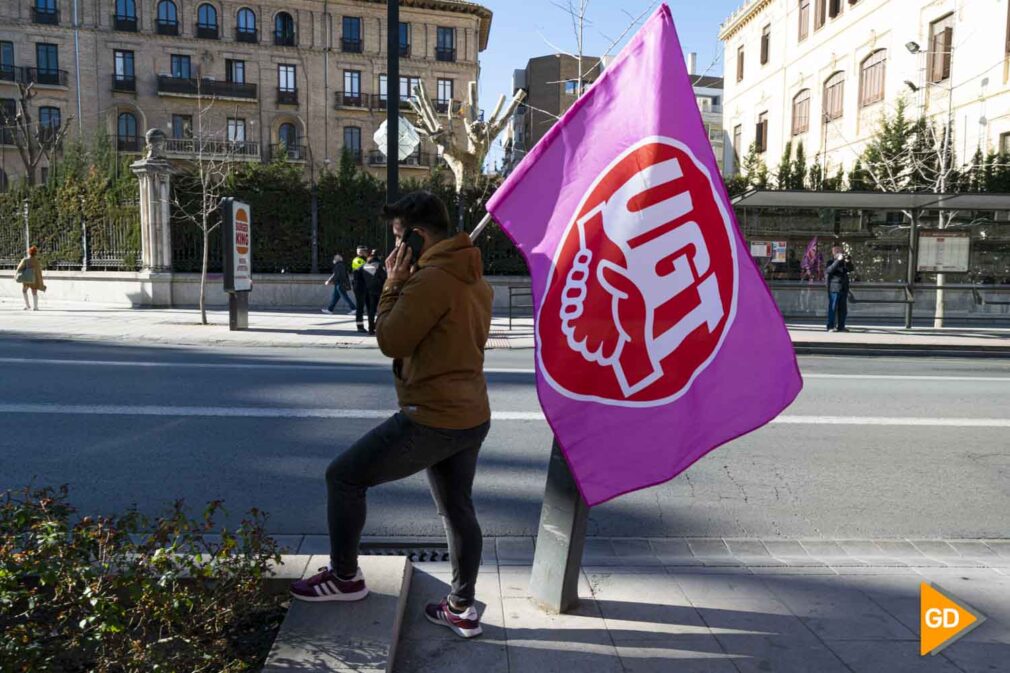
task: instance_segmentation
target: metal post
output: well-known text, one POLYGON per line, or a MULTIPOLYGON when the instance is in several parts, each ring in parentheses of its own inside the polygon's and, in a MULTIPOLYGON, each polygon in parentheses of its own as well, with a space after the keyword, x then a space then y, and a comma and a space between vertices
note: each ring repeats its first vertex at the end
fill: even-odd
POLYGON ((387 0, 387 133, 387 204, 396 200, 398 194, 399 136, 400 79, 399 70, 399 0, 387 0))
POLYGON ((319 263, 318 265, 319 253, 318 218, 318 191, 317 186, 314 181, 311 187, 311 252, 312 256, 310 269, 312 274, 319 274, 319 263))
POLYGON ((81 222, 82 244, 82 271, 87 273, 88 269, 89 255, 88 242, 87 227, 83 217, 81 222))
POLYGON ((552 448, 530 582, 530 596, 545 610, 555 613, 565 613, 578 603, 578 581, 583 550, 589 509, 581 495, 558 444, 555 438, 552 448))
POLYGON ((908 303, 905 304, 905 329, 911 329, 912 325, 913 311, 914 289, 917 260, 917 231, 919 214, 919 210, 911 210, 911 221, 909 237, 909 242, 908 265, 906 279, 906 285, 910 295, 905 297, 908 303))
POLYGON ((229 327, 230 331, 239 331, 248 329, 248 318, 249 292, 245 291, 229 292, 229 327))
POLYGON ((30 246, 29 214, 29 203, 27 198, 23 202, 23 216, 24 228, 25 244, 24 248, 27 255, 27 251, 30 246))

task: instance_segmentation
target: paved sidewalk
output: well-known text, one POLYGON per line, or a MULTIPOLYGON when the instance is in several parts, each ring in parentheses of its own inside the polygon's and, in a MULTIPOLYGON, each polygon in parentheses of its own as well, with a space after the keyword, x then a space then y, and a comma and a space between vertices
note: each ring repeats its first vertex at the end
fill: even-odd
MULTIPOLYGON (((536 608, 527 595, 533 544, 530 538, 489 538, 477 588, 485 635, 469 643, 422 618, 423 603, 446 594, 450 577, 448 563, 416 563, 394 671, 402 673, 526 673, 769 672, 776 673, 968 673, 1006 670, 1010 655, 1010 540, 946 540, 636 539, 589 538, 580 581, 581 604, 571 615, 549 615, 536 608), (937 656, 919 657, 919 594, 921 582, 932 582, 988 617, 986 622, 937 656)), ((325 563, 324 551, 311 536, 312 556, 287 557, 295 570, 325 563)))
MULTIPOLYGON (((42 302, 42 311, 25 313, 20 304, 0 300, 0 334, 28 338, 56 338, 137 343, 210 346, 368 348, 375 347, 374 339, 356 332, 353 314, 328 315, 318 312, 255 311, 251 313, 249 331, 229 332, 227 311, 208 310, 209 325, 200 325, 197 311, 190 309, 132 309, 89 304, 65 304, 42 302)), ((996 328, 904 329, 894 326, 854 327, 847 333, 826 332, 820 327, 809 325, 790 325, 790 333, 799 353, 836 354, 993 354, 1010 356, 1010 329, 996 328)), ((530 318, 522 318, 511 321, 506 317, 495 316, 488 348, 507 348, 520 349, 533 347, 533 324, 530 318)))

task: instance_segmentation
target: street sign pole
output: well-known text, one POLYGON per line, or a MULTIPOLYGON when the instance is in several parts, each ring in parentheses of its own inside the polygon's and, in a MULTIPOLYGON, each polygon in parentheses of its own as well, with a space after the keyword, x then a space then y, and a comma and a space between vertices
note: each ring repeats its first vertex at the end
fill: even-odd
POLYGON ((396 201, 398 193, 399 131, 400 82, 399 67, 399 0, 387 0, 387 53, 388 57, 387 68, 387 149, 386 153, 387 167, 387 204, 396 201))
POLYGON ((530 595, 541 608, 552 613, 566 613, 578 604, 578 583, 584 546, 589 509, 581 495, 567 463, 555 438, 552 448, 530 582, 530 595))

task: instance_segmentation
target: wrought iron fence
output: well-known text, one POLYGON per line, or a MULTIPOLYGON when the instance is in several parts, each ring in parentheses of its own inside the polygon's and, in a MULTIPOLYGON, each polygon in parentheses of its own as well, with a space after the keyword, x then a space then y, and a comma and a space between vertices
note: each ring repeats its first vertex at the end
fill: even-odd
POLYGON ((0 218, 0 268, 13 268, 21 261, 28 245, 35 245, 46 268, 60 270, 137 270, 141 262, 139 210, 134 206, 121 208, 124 212, 89 221, 73 217, 61 217, 53 224, 30 212, 26 228, 23 211, 14 216, 0 218))

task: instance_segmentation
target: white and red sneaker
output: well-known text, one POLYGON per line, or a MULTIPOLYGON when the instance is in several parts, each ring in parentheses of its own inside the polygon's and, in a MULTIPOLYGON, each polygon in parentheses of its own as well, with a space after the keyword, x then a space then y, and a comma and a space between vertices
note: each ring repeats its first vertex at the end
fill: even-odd
POLYGON ((425 606, 425 616, 432 623, 448 627, 459 636, 465 638, 473 638, 482 634, 478 612, 472 605, 461 612, 455 612, 449 607, 448 599, 444 598, 440 603, 432 603, 425 606))
POLYGON ((294 582, 291 586, 290 592, 293 597, 299 600, 314 602, 343 601, 356 601, 367 597, 368 591, 363 574, 359 568, 354 577, 348 580, 340 579, 330 567, 324 567, 314 576, 294 582))

